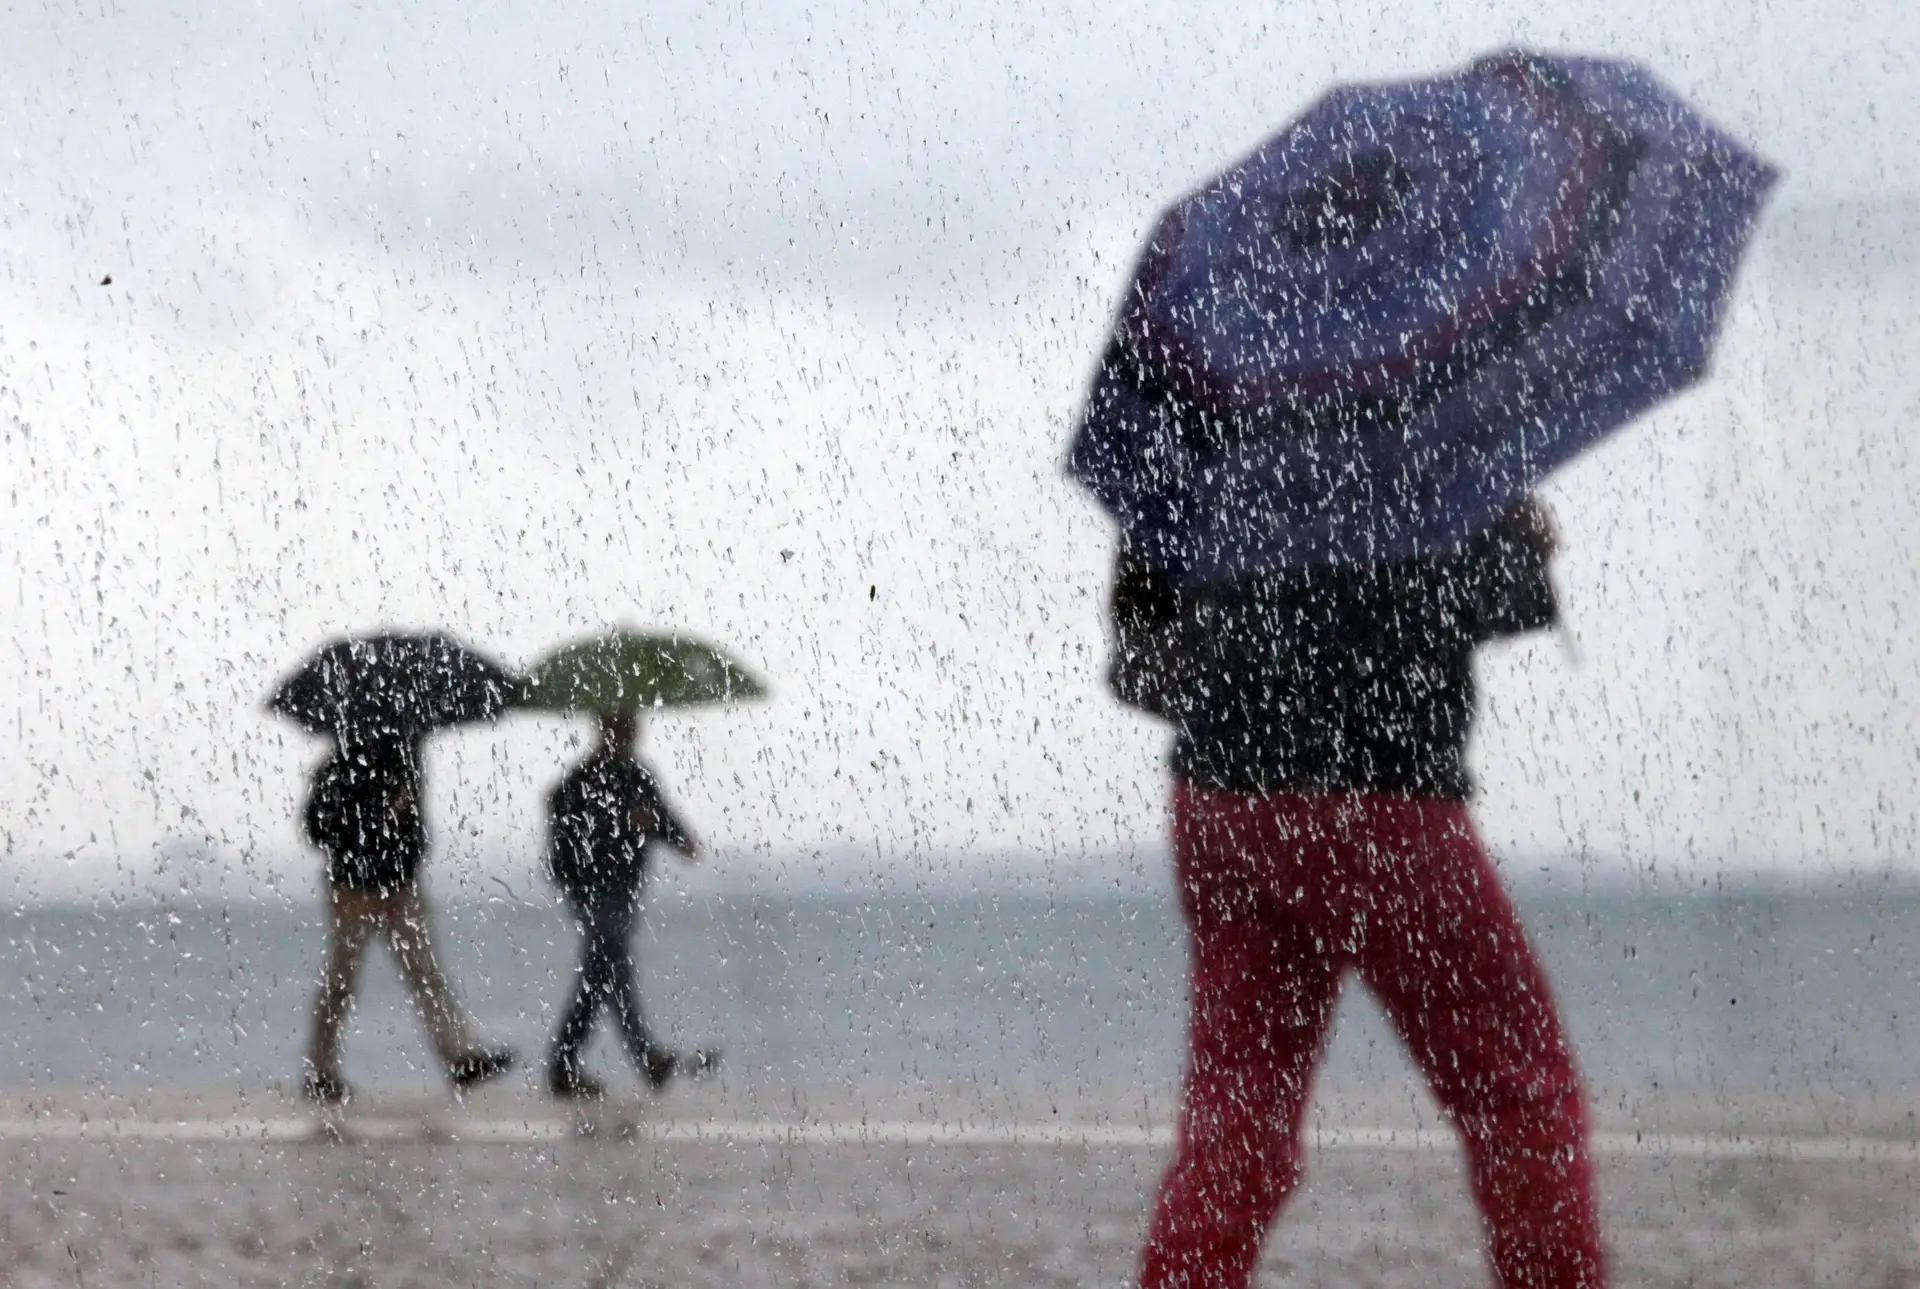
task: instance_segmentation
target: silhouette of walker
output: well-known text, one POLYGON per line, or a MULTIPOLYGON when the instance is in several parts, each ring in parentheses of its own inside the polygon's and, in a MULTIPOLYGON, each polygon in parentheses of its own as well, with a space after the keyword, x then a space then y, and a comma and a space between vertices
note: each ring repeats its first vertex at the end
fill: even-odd
POLYGON ((1373 989, 1462 1138, 1498 1281, 1508 1289, 1598 1289, 1606 1282, 1580 1083, 1542 972, 1466 811, 1474 649, 1487 639, 1552 623, 1551 530, 1529 493, 1549 471, 1703 374, 1733 275, 1774 173, 1636 67, 1615 61, 1507 52, 1436 79, 1342 88, 1170 210, 1150 235, 1090 389, 1068 464, 1122 528, 1112 613, 1118 644, 1114 692, 1174 723, 1172 827, 1177 885, 1191 940, 1191 1044, 1175 1156, 1163 1180, 1140 1269, 1140 1289, 1243 1289, 1267 1229, 1299 1180, 1304 1111, 1343 975, 1353 970, 1373 989))
POLYGON ((549 872, 567 900, 582 933, 582 959, 549 1054, 548 1085, 552 1095, 564 1099, 601 1098, 606 1088, 582 1067, 582 1053, 602 1006, 611 1006, 625 1051, 650 1087, 661 1090, 677 1073, 709 1073, 719 1058, 712 1049, 681 1055, 657 1040, 644 1017, 631 945, 654 843, 666 844, 693 862, 702 852, 692 833, 673 813, 638 754, 641 710, 727 701, 764 695, 764 686, 718 650, 684 637, 621 631, 564 648, 532 668, 521 705, 596 715, 599 744, 555 786, 549 797, 549 872))
POLYGON ((328 951, 315 1008, 302 1088, 308 1100, 325 1106, 344 1103, 351 1092, 340 1071, 342 1033, 367 943, 376 935, 384 937, 416 1002, 437 1055, 455 1089, 463 1091, 506 1072, 516 1057, 508 1048, 483 1045, 438 964, 418 874, 427 850, 420 747, 427 732, 442 725, 493 718, 505 709, 516 685, 499 667, 447 636, 387 634, 339 641, 324 648, 285 681, 270 702, 271 709, 335 740, 334 752, 315 772, 303 817, 306 836, 326 857, 328 951))

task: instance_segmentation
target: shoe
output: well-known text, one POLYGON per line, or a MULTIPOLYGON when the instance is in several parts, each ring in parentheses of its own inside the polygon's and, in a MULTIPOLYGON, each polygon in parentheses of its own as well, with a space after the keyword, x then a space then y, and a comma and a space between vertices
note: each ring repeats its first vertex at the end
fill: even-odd
POLYGON ((662 1090, 681 1069, 681 1059, 677 1053, 662 1049, 649 1052, 646 1058, 643 1073, 650 1088, 655 1092, 662 1090))
POLYGON ((506 1073, 516 1062, 516 1053, 509 1048, 475 1051, 457 1061, 449 1068, 449 1077, 458 1091, 463 1092, 506 1073))
POLYGON ((598 1100, 604 1098, 606 1091, 605 1085, 599 1080, 577 1069, 557 1066, 550 1070, 548 1082, 550 1094, 557 1099, 568 1100, 598 1100))
POLYGON ((684 1055, 666 1050, 660 1050, 649 1054, 646 1061, 644 1073, 651 1090, 660 1091, 676 1076, 703 1078, 716 1071, 720 1060, 720 1053, 714 1049, 699 1049, 690 1054, 684 1055))
POLYGON ((351 1098, 351 1090, 342 1078, 336 1074, 310 1070, 304 1078, 303 1095, 308 1102, 318 1106, 335 1107, 342 1105, 351 1098))

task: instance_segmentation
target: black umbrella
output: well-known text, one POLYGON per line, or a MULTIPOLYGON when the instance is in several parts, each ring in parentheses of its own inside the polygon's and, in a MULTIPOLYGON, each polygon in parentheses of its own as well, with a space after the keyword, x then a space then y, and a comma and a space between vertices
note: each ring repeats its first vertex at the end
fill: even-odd
POLYGON ((386 633, 335 641, 323 647, 279 686, 268 707, 316 733, 330 734, 350 743, 416 738, 439 726, 493 718, 506 709, 520 683, 500 666, 449 635, 386 633))

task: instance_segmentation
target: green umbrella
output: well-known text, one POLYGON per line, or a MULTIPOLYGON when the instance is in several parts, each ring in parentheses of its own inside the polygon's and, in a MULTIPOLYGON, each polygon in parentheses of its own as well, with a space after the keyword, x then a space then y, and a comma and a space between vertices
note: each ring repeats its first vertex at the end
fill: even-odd
POLYGON ((569 644, 544 657, 531 668, 519 701, 521 706, 558 711, 603 713, 698 705, 762 697, 768 692, 762 682, 720 649, 684 634, 619 630, 594 639, 569 644))

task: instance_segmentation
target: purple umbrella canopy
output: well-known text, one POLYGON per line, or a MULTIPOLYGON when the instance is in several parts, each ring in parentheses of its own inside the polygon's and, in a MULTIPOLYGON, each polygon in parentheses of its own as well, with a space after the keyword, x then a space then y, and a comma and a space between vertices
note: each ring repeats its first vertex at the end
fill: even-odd
POLYGON ((1776 173, 1638 68, 1621 61, 1503 52, 1436 80, 1336 88, 1299 119, 1165 213, 1149 239, 1121 307, 1071 446, 1068 470, 1114 514, 1143 558, 1190 586, 1319 565, 1445 553, 1482 531, 1557 466, 1704 374, 1736 268, 1776 173))

